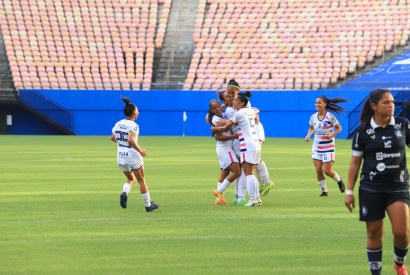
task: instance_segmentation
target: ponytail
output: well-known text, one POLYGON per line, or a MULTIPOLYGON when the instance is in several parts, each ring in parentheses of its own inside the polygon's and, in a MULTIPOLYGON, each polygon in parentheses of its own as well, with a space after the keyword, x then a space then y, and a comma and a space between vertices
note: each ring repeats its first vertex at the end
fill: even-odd
POLYGON ((385 93, 392 93, 387 89, 375 89, 369 94, 364 103, 362 110, 360 114, 360 122, 364 124, 364 128, 368 128, 370 125, 371 118, 373 117, 375 113, 371 105, 373 102, 376 106, 377 105, 379 101, 383 97, 385 93))
POLYGON ((339 115, 340 118, 341 116, 340 112, 341 113, 346 113, 346 110, 342 107, 337 104, 342 103, 349 103, 351 102, 347 100, 342 98, 343 97, 338 97, 330 99, 328 98, 324 95, 317 97, 322 99, 326 105, 325 109, 329 111, 331 111, 339 115))
POLYGON ((134 112, 136 109, 136 105, 130 103, 130 98, 123 97, 121 94, 121 97, 126 106, 124 108, 124 114, 127 118, 132 116, 134 112))

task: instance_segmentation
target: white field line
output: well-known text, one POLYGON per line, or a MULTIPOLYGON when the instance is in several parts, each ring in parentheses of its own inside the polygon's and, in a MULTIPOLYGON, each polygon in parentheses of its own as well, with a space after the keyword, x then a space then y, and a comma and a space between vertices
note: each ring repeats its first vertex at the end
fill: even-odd
POLYGON ((105 221, 128 220, 182 220, 209 220, 216 219, 214 220, 227 219, 356 219, 359 217, 355 215, 347 216, 316 216, 312 215, 300 216, 289 216, 284 215, 280 216, 235 216, 223 217, 219 216, 213 217, 164 217, 142 218, 95 218, 73 219, 60 219, 40 220, 6 221, 0 221, 0 224, 16 224, 39 223, 64 222, 73 222, 96 221, 105 221))
MULTIPOLYGON (((120 238, 83 238, 51 239, 32 239, 10 240, 0 240, 0 243, 26 243, 30 242, 39 243, 62 242, 93 241, 99 242, 112 241, 151 241, 174 240, 192 240, 199 239, 197 240, 206 239, 264 239, 262 238, 271 239, 298 238, 354 238, 359 237, 364 238, 366 235, 364 231, 363 234, 337 234, 327 235, 323 234, 319 235, 261 235, 257 236, 239 235, 220 235, 198 236, 182 236, 160 237, 142 237, 120 238)), ((391 235, 391 233, 387 233, 384 235, 391 235)))

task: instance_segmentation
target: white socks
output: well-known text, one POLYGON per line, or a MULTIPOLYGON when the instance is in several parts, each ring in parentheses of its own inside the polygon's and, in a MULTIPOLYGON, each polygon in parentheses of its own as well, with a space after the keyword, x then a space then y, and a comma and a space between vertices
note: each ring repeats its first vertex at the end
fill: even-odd
POLYGON ((238 182, 236 179, 235 184, 235 193, 234 200, 237 201, 238 201, 238 182))
POLYGON ((238 201, 240 202, 245 200, 246 189, 247 187, 247 183, 245 174, 242 168, 241 169, 241 173, 240 177, 236 180, 236 182, 238 185, 238 201))
POLYGON ((248 175, 250 176, 246 176, 247 187, 248 189, 249 198, 250 200, 254 200, 258 198, 259 196, 259 191, 255 191, 258 189, 258 183, 254 175, 248 175))
POLYGON ((223 183, 218 187, 217 191, 218 193, 222 193, 228 188, 231 183, 232 182, 229 182, 226 178, 223 183))
POLYGON ((327 192, 327 187, 326 180, 321 180, 323 181, 319 181, 318 183, 322 191, 322 192, 326 192, 327 194, 328 190, 327 192))
POLYGON ((259 182, 261 186, 265 185, 270 183, 269 174, 268 170, 265 163, 263 161, 257 165, 256 168, 256 175, 259 182))
POLYGON ((342 179, 341 178, 335 171, 335 176, 331 178, 334 180, 337 182, 338 182, 342 179))
POLYGON ((132 185, 128 183, 125 183, 123 187, 123 192, 126 192, 127 197, 129 192, 130 192, 132 185))
POLYGON ((149 207, 151 204, 150 199, 150 195, 148 191, 147 193, 143 194, 141 194, 142 197, 144 201, 146 207, 149 207))

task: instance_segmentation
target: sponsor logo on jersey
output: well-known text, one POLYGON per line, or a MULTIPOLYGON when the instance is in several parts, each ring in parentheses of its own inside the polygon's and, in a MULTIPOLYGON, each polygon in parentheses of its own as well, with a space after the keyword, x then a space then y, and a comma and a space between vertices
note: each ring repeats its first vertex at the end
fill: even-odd
POLYGON ((402 139, 403 135, 401 130, 397 130, 394 132, 396 136, 398 139, 402 139))
POLYGON ((384 147, 387 148, 392 148, 392 146, 391 141, 386 141, 388 142, 384 142, 384 147))
POLYGON ((376 155, 376 160, 383 160, 385 158, 393 158, 400 157, 401 155, 400 151, 399 153, 389 153, 377 152, 376 155))
MULTIPOLYGON (((394 127, 396 130, 401 129, 401 123, 397 124, 394 125, 394 127)), ((410 125, 409 126, 410 126, 410 125)), ((410 128, 410 127, 409 128, 410 128)))
POLYGON ((372 138, 374 140, 376 136, 375 135, 375 134, 369 137, 372 138))
POLYGON ((375 134, 374 130, 371 128, 370 128, 366 130, 366 133, 369 135, 375 134))
POLYGON ((376 177, 377 172, 375 172, 371 171, 369 177, 372 182, 373 179, 375 175, 376 177))
POLYGON ((356 136, 356 141, 355 146, 357 149, 359 145, 358 145, 359 131, 356 136))
POLYGON ((128 156, 128 152, 119 152, 119 156, 125 156, 123 157, 128 156))
POLYGON ((120 129, 127 130, 128 128, 128 126, 123 124, 118 124, 118 126, 120 129))
POLYGON ((377 170, 381 172, 385 170, 386 167, 384 163, 378 163, 376 167, 377 170))
POLYGON ((366 216, 368 212, 367 207, 366 206, 362 206, 362 212, 363 216, 366 216))
POLYGON ((401 170, 400 177, 400 181, 403 182, 404 182, 404 177, 405 171, 403 170, 401 170))
POLYGON ((382 139, 385 140, 391 138, 391 136, 382 136, 382 139))

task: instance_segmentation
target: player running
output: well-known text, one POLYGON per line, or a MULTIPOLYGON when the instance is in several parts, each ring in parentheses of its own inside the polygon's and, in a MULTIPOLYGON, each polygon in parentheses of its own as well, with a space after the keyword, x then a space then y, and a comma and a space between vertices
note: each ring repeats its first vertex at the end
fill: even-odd
POLYGON ((146 211, 151 212, 159 207, 161 205, 150 202, 150 195, 146 184, 143 163, 143 158, 147 154, 145 149, 141 149, 138 144, 139 126, 134 122, 138 117, 139 113, 135 104, 130 104, 130 98, 121 97, 125 103, 124 114, 126 118, 116 123, 112 130, 111 140, 117 143, 118 150, 117 155, 117 161, 119 167, 127 178, 127 182, 123 185, 123 191, 120 196, 120 203, 121 207, 126 208, 127 206, 127 198, 132 186, 135 182, 137 180, 140 186, 140 191, 145 204, 146 211))
POLYGON ((406 145, 410 148, 410 124, 406 118, 394 117, 394 99, 390 91, 385 89, 377 89, 372 91, 363 106, 360 117, 361 124, 357 127, 352 146, 352 154, 348 177, 348 183, 345 200, 345 204, 351 213, 355 206, 355 199, 353 195, 353 191, 362 161, 364 159, 360 179, 359 195, 360 213, 360 221, 365 221, 367 230, 367 253, 371 274, 382 274, 382 241, 384 230, 383 220, 386 210, 389 217, 394 238, 394 267, 398 275, 407 275, 407 269, 404 265, 409 246, 409 208, 410 204, 409 185, 409 176, 406 161, 406 145))
MULTIPOLYGON (((226 123, 226 125, 222 127, 212 127, 213 131, 218 132, 225 132, 231 128, 234 125, 238 127, 238 133, 240 144, 240 157, 242 166, 246 176, 247 185, 249 197, 249 201, 245 206, 251 207, 262 205, 262 201, 260 198, 258 190, 258 184, 254 174, 255 166, 260 163, 260 146, 258 138, 256 134, 255 125, 255 111, 249 108, 245 108, 248 102, 248 97, 252 97, 252 93, 248 91, 245 93, 240 93, 236 95, 233 102, 233 107, 238 111, 226 123)), ((217 190, 213 194, 221 200, 224 199, 222 194, 217 190)))
MULTIPOLYGON (((238 133, 233 134, 229 128, 226 132, 215 132, 213 135, 217 141, 217 145, 216 150, 220 165, 221 171, 220 177, 217 186, 217 190, 213 193, 217 192, 220 196, 214 204, 227 204, 226 200, 223 193, 228 188, 230 184, 240 176, 240 168, 238 159, 235 153, 232 148, 232 139, 238 139, 238 133)), ((209 104, 209 110, 208 115, 213 127, 217 121, 223 119, 222 114, 222 109, 220 103, 216 100, 211 100, 209 104)))
POLYGON ((342 128, 335 116, 328 111, 332 111, 340 115, 339 112, 345 112, 345 109, 336 104, 349 101, 339 98, 328 99, 326 96, 322 95, 316 99, 315 106, 318 112, 312 115, 310 119, 310 127, 307 135, 305 139, 307 143, 310 139, 310 136, 315 132, 314 141, 312 147, 312 157, 316 170, 318 183, 322 191, 321 196, 328 196, 328 193, 326 181, 324 174, 330 177, 337 182, 340 190, 343 194, 345 187, 342 178, 332 169, 332 165, 335 160, 335 136, 339 134, 342 130, 342 128))

